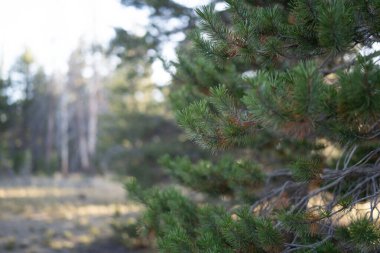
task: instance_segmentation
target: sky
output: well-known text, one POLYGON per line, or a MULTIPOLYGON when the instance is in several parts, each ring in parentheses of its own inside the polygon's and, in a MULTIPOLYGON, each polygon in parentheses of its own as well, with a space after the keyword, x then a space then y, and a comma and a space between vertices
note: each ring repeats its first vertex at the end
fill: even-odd
POLYGON ((43 65, 48 72, 59 70, 63 72, 67 69, 66 63, 69 55, 72 50, 76 48, 80 39, 88 43, 95 42, 106 44, 113 35, 113 27, 122 27, 129 30, 132 29, 137 33, 144 33, 144 26, 148 20, 148 12, 124 7, 120 5, 118 0, 2 0, 0 3, 0 58, 4 72, 13 64, 16 57, 20 55, 26 48, 30 49, 36 60, 39 64, 43 65))
MULTIPOLYGON (((4 76, 17 58, 27 49, 31 51, 36 62, 44 67, 45 71, 49 73, 58 72, 63 73, 67 71, 67 61, 70 54, 77 46, 80 40, 90 44, 94 42, 106 45, 114 34, 113 27, 121 27, 140 35, 144 34, 144 27, 148 21, 148 11, 122 6, 119 0, 0 0, 0 62, 1 74, 4 76)), ((168 82, 169 78, 168 74, 163 73, 161 64, 157 62, 153 65, 154 71, 153 79, 160 83, 168 82)), ((190 7, 195 7, 208 2, 207 0, 175 0, 190 7)), ((173 45, 168 45, 168 54, 173 54, 173 45)))

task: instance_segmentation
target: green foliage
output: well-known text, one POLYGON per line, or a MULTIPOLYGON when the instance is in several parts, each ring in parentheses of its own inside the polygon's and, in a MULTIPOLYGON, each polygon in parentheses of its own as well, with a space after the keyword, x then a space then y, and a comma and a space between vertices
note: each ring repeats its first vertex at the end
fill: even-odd
POLYGON ((362 57, 360 51, 379 41, 379 1, 324 0, 320 1, 295 0, 291 1, 257 1, 227 0, 227 10, 217 11, 213 4, 195 9, 199 19, 199 29, 191 35, 196 49, 187 50, 186 45, 181 46, 171 89, 171 100, 178 122, 190 139, 214 153, 231 151, 231 156, 220 156, 211 161, 194 162, 193 159, 169 156, 162 159, 162 163, 173 177, 186 186, 219 199, 225 208, 194 202, 172 191, 146 191, 141 200, 148 208, 141 219, 148 231, 155 231, 161 252, 181 252, 196 252, 375 252, 379 250, 379 230, 374 221, 376 215, 368 211, 369 218, 356 220, 347 226, 339 226, 342 212, 356 210, 355 204, 365 201, 377 202, 379 174, 377 170, 379 160, 380 112, 378 51, 362 57), (330 169, 331 162, 338 159, 339 163, 330 169))
POLYGON ((303 238, 310 236, 310 235, 314 233, 311 231, 311 225, 313 221, 309 219, 312 218, 308 213, 304 212, 299 213, 295 213, 281 212, 278 217, 279 221, 281 221, 282 225, 286 231, 294 233, 303 238))
POLYGON ((110 225, 116 236, 115 236, 117 240, 127 247, 133 249, 138 249, 150 247, 152 246, 150 241, 149 238, 140 235, 138 231, 139 229, 139 224, 137 220, 133 219, 127 219, 119 217, 114 217, 110 225))
POLYGON ((359 218, 351 223, 348 227, 349 240, 359 251, 364 252, 377 252, 380 248, 380 228, 370 220, 366 218, 359 218))
POLYGON ((279 252, 279 247, 278 242, 282 241, 282 237, 279 230, 274 227, 272 221, 268 219, 258 218, 254 217, 247 207, 240 208, 232 213, 228 213, 224 208, 208 205, 197 207, 189 200, 173 189, 168 188, 159 192, 156 188, 143 191, 137 186, 135 181, 131 180, 128 184, 127 188, 131 194, 137 193, 142 202, 146 205, 146 210, 141 218, 141 227, 137 229, 142 235, 147 236, 152 233, 158 236, 158 246, 161 251, 166 252, 218 252, 229 253, 237 251, 246 252, 279 252), (144 192, 143 197, 140 192, 144 192))
POLYGON ((56 129, 57 121, 54 114, 57 107, 57 94, 54 93, 51 87, 53 82, 43 69, 36 64, 33 56, 29 50, 25 50, 23 54, 18 57, 9 72, 7 80, 0 79, 0 162, 1 172, 5 172, 11 174, 20 172, 50 174, 54 173, 59 161, 53 133, 56 129))
MULTIPOLYGON (((154 84, 147 80, 150 70, 150 65, 146 65, 148 60, 139 58, 142 53, 142 48, 137 48, 136 55, 129 54, 127 48, 124 53, 131 57, 127 60, 136 64, 131 67, 124 62, 114 74, 106 87, 109 101, 108 111, 100 117, 98 148, 99 154, 98 163, 104 170, 108 169, 120 175, 127 175, 136 177, 146 185, 158 182, 164 178, 163 172, 158 163, 158 159, 165 154, 176 155, 182 155, 187 154, 191 156, 195 159, 208 156, 191 142, 183 138, 183 132, 175 123, 166 109, 166 105, 165 101, 161 102, 154 100, 153 92, 158 91, 154 84), (139 94, 143 94, 144 100, 141 101, 136 98, 139 94)), ((138 45, 142 47, 145 45, 138 45)))
POLYGON ((296 180, 303 181, 308 181, 319 178, 319 175, 322 171, 321 163, 321 159, 319 158, 315 158, 311 160, 300 159, 295 162, 291 168, 292 172, 293 172, 293 176, 296 180))
POLYGON ((325 111, 325 105, 324 101, 330 88, 324 84, 322 80, 322 76, 316 71, 316 67, 313 63, 307 62, 300 65, 286 72, 264 72, 258 73, 257 77, 251 79, 252 88, 243 99, 243 101, 252 115, 253 119, 262 125, 274 131, 281 131, 289 135, 302 138, 310 134, 318 123, 325 111), (284 105, 284 101, 288 101, 284 105))
POLYGON ((259 243, 263 249, 264 248, 267 252, 276 252, 280 251, 282 239, 282 236, 280 231, 274 227, 272 221, 268 219, 262 218, 258 221, 257 228, 257 236, 259 243))
POLYGON ((163 177, 163 172, 158 163, 158 159, 165 154, 169 154, 174 156, 187 154, 195 158, 207 156, 204 152, 188 141, 181 139, 181 130, 174 124, 173 120, 168 119, 158 113, 131 112, 126 110, 114 112, 104 116, 101 131, 99 150, 102 150, 101 160, 109 166, 110 170, 120 175, 128 175, 136 177, 148 184, 160 181, 163 177))
POLYGON ((321 46, 338 52, 343 50, 349 47, 352 42, 352 39, 355 32, 354 20, 353 7, 349 1, 343 0, 335 0, 333 1, 326 1, 319 6, 319 23, 317 28, 318 32, 318 36, 319 42, 321 46))
POLYGON ((0 127, 1 131, 4 131, 9 127, 10 123, 10 115, 12 106, 10 104, 9 98, 6 93, 6 89, 10 87, 9 86, 5 80, 1 79, 0 80, 0 117, 1 115, 0 123, 0 127))
POLYGON ((183 196, 176 190, 172 188, 168 188, 160 191, 157 189, 153 188, 144 192, 139 187, 135 181, 131 180, 126 185, 127 190, 146 205, 146 210, 142 218, 143 227, 142 228, 142 232, 144 235, 148 235, 153 232, 154 233, 161 236, 165 234, 174 226, 180 226, 187 229, 186 231, 191 234, 194 229, 193 225, 197 224, 196 211, 196 207, 193 203, 183 196))
MULTIPOLYGON (((236 161, 231 157, 223 157, 216 165, 209 161, 202 160, 194 164, 191 160, 186 157, 181 157, 171 158, 170 156, 166 156, 161 159, 161 164, 167 168, 172 176, 179 180, 179 182, 198 191, 204 192, 213 195, 233 195, 242 193, 251 187, 251 192, 263 183, 265 179, 265 176, 260 168, 257 164, 250 162, 236 161)), ((254 193, 250 198, 254 198, 254 193)))
POLYGON ((173 226, 171 229, 158 240, 158 247, 159 247, 161 251, 171 253, 179 253, 181 252, 190 253, 194 252, 194 247, 191 239, 188 234, 182 227, 178 226, 173 226))
POLYGON ((379 92, 373 92, 380 89, 380 76, 379 67, 371 62, 366 62, 364 58, 359 57, 358 62, 354 67, 352 71, 348 73, 340 73, 339 78, 341 90, 338 92, 337 103, 340 119, 345 120, 353 124, 354 127, 358 127, 358 123, 363 124, 365 128, 373 125, 380 115, 380 96, 379 92))
POLYGON ((210 89, 210 96, 204 99, 195 102, 191 104, 176 115, 179 124, 185 129, 189 137, 203 147, 213 149, 224 149, 236 145, 241 145, 249 143, 250 139, 246 137, 253 134, 253 124, 249 119, 247 115, 242 115, 236 103, 229 95, 228 91, 225 87, 221 86, 219 87, 210 89))
POLYGON ((327 241, 329 242, 324 243, 316 248, 316 252, 319 253, 337 253, 342 252, 335 246, 333 242, 327 241))

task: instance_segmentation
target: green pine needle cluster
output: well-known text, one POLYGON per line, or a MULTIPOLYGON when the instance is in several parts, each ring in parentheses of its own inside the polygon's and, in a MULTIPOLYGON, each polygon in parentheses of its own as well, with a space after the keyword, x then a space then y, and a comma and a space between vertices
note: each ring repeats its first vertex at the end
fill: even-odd
POLYGON ((255 123, 250 120, 248 115, 241 111, 239 107, 239 103, 230 96, 228 90, 223 86, 210 88, 210 96, 190 104, 188 107, 180 111, 176 116, 179 124, 184 128, 189 137, 203 147, 213 149, 225 149, 232 146, 241 145, 248 143, 250 139, 246 137, 253 134, 255 123))
POLYGON ((214 164, 210 161, 203 160, 194 164, 191 160, 186 157, 179 157, 173 158, 166 156, 161 159, 161 164, 168 169, 170 175, 177 179, 181 184, 199 191, 213 195, 227 195, 232 196, 241 193, 247 193, 247 189, 251 189, 251 199, 255 198, 253 191, 263 184, 265 179, 265 175, 259 166, 254 163, 246 161, 236 161, 231 157, 224 157, 216 164, 214 164))
MULTIPOLYGON (((274 225, 273 221, 268 218, 253 217, 248 207, 242 207, 232 212, 227 212, 224 208, 215 206, 203 205, 197 207, 191 204, 191 201, 184 197, 177 191, 173 189, 166 189, 159 192, 148 190, 144 193, 145 197, 142 201, 146 206, 146 210, 140 222, 140 226, 138 229, 140 236, 147 237, 154 234, 158 237, 157 246, 160 251, 174 253, 187 252, 191 253, 212 252, 218 253, 247 252, 280 252, 282 246, 278 243, 284 240, 280 231, 274 225), (181 209, 181 213, 177 212, 181 209)), ((131 181, 127 183, 126 189, 135 188, 136 181, 131 181)))

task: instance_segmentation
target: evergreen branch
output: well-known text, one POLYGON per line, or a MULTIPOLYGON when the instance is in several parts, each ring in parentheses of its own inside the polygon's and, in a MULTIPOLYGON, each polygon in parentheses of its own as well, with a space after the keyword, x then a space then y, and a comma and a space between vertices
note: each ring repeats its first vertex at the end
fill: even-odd
POLYGON ((220 20, 218 20, 214 11, 215 6, 212 4, 210 5, 201 7, 196 9, 195 11, 197 14, 202 20, 201 24, 203 28, 203 30, 207 31, 211 38, 215 40, 215 42, 229 41, 230 37, 229 38, 230 31, 224 26, 220 20))
POLYGON ((216 252, 221 253, 244 252, 354 252, 362 250, 377 252, 380 248, 380 228, 376 225, 380 217, 380 149, 377 141, 380 135, 380 81, 379 68, 373 60, 380 56, 378 51, 366 56, 354 55, 354 46, 371 46, 378 38, 380 5, 372 1, 357 1, 335 0, 328 1, 296 0, 257 1, 227 0, 230 8, 222 13, 228 18, 222 20, 212 4, 196 9, 200 19, 200 30, 193 39, 202 56, 191 53, 179 60, 176 74, 181 78, 173 79, 174 87, 179 83, 177 102, 181 111, 175 116, 191 139, 211 151, 244 146, 247 150, 237 150, 229 160, 194 162, 190 159, 170 158, 166 166, 177 180, 187 186, 213 197, 224 196, 222 204, 231 207, 248 200, 251 206, 239 211, 193 204, 170 192, 163 194, 151 191, 140 198, 147 204, 147 215, 143 216, 147 228, 156 232, 161 250, 171 252, 216 252), (338 224, 349 210, 366 217, 341 228, 338 224), (334 168, 330 166, 336 158, 325 153, 330 146, 340 151, 345 140, 347 143, 334 168), (333 85, 328 85, 324 76, 337 72, 333 85), (245 159, 255 156, 264 163, 263 167, 245 159), (242 80, 242 73, 250 70, 255 73, 249 78, 242 80), (268 148, 264 151, 253 144, 253 138, 268 148), (363 211, 357 209, 365 201, 369 207, 363 211), (274 165, 288 169, 273 169, 274 165), (354 57, 348 61, 343 56, 354 57))
POLYGON ((282 252, 287 253, 297 251, 304 249, 309 249, 314 250, 325 243, 333 238, 330 234, 328 237, 327 235, 324 239, 312 244, 303 244, 287 243, 284 245, 288 247, 282 252))
MULTIPOLYGON (((341 70, 349 68, 354 65, 359 61, 357 60, 359 59, 355 58, 354 59, 348 62, 343 63, 339 65, 336 65, 334 68, 330 69, 322 69, 324 64, 321 65, 320 69, 320 73, 324 75, 329 75, 327 74, 335 73, 341 70)), ((363 60, 364 62, 369 61, 376 57, 380 56, 380 51, 376 51, 376 52, 370 54, 366 56, 363 56, 363 60)))
MULTIPOLYGON (((348 167, 342 170, 338 170, 324 169, 320 176, 320 179, 327 183, 327 184, 311 192, 310 192, 291 207, 290 212, 297 210, 303 210, 303 208, 311 198, 321 193, 331 190, 348 178, 352 177, 359 178, 358 183, 351 189, 339 198, 340 199, 351 196, 360 189, 367 185, 369 181, 380 178, 380 164, 367 164, 366 162, 380 152, 380 148, 373 151, 370 156, 366 156, 362 159, 361 164, 355 164, 354 166, 348 167)), ((280 198, 282 194, 292 189, 296 189, 306 184, 304 182, 300 182, 286 181, 283 185, 268 192, 251 206, 250 208, 251 212, 255 212, 262 204, 266 213, 268 210, 265 206, 268 202, 273 201, 273 198, 280 198)), ((284 170, 280 170, 278 176, 280 177, 293 175, 290 171, 284 170)), ((372 199, 377 196, 376 191, 371 195, 362 199, 372 199)), ((335 206, 340 201, 335 199, 328 205, 335 206)), ((270 181, 267 179, 271 177, 271 174, 268 174, 266 183, 268 188, 270 188, 270 181)), ((351 206, 361 201, 360 200, 354 201, 353 199, 351 206)), ((348 156, 352 158, 352 153, 348 156)), ((275 172, 272 176, 277 176, 275 172)), ((340 194, 336 193, 334 194, 338 195, 340 194)), ((276 201, 272 202, 276 204, 276 201)))
MULTIPOLYGON (((291 189, 296 189, 300 187, 305 185, 305 183, 303 182, 298 182, 286 181, 283 185, 270 191, 271 192, 266 192, 264 196, 257 201, 252 205, 250 207, 250 211, 251 213, 255 213, 256 211, 263 212, 265 212, 264 213, 268 211, 265 207, 265 205, 269 203, 266 203, 271 200, 275 197, 279 197, 288 190, 291 189), (263 209, 264 208, 264 210, 260 210, 263 209)), ((273 210, 272 206, 269 210, 273 210)))

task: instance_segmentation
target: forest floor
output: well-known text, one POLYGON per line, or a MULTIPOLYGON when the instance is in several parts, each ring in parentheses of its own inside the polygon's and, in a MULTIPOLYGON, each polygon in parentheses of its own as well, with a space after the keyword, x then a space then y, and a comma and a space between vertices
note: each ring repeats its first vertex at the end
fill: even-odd
POLYGON ((139 211, 141 211, 141 207, 132 201, 127 201, 122 185, 106 177, 94 177, 72 176, 65 178, 56 175, 55 177, 10 178, 0 179, 0 252, 33 253, 136 253, 141 251, 127 249, 113 237, 110 224, 116 217, 130 219, 134 219, 139 211))

